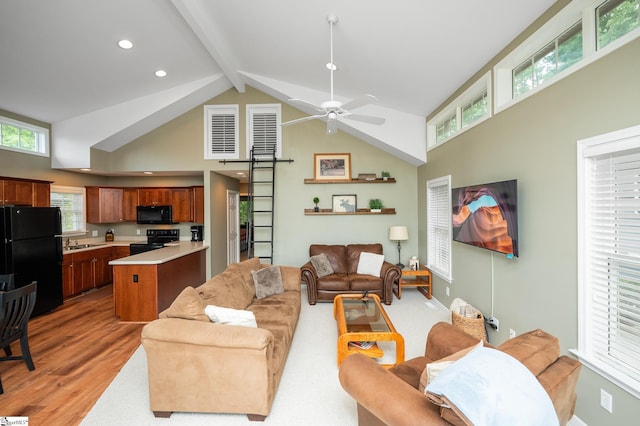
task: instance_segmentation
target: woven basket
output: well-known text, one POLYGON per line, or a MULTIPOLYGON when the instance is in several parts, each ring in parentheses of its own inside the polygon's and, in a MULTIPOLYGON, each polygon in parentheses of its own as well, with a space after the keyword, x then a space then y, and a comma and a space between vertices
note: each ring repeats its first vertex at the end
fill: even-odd
POLYGON ((451 306, 451 321, 454 326, 462 330, 466 333, 479 339, 486 343, 488 342, 484 318, 483 314, 477 309, 460 299, 455 299, 451 306), (461 307, 466 308, 465 316, 460 314, 461 307))

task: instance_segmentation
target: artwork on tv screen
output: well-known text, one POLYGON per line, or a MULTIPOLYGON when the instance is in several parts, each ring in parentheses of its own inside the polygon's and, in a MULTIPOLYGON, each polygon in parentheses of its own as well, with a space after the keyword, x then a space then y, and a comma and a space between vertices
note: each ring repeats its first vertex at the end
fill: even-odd
POLYGON ((452 189, 452 208, 453 240, 498 252, 505 254, 509 257, 518 256, 517 190, 517 179, 507 181, 457 188, 452 189))

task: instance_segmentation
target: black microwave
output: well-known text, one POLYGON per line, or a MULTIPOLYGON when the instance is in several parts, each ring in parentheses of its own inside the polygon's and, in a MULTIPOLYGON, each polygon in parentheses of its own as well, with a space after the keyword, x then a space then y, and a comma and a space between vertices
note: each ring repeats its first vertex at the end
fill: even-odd
POLYGON ((174 223, 172 219, 172 206, 164 206, 155 205, 151 206, 137 206, 137 224, 170 224, 174 223))

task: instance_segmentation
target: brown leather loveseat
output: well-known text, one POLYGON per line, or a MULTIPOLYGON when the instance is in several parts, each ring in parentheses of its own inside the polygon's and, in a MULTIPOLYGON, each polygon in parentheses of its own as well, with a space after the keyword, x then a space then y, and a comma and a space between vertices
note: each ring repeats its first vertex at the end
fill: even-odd
POLYGON ((317 301, 333 301, 336 295, 353 293, 357 294, 367 291, 380 297, 381 301, 388 305, 392 303, 393 297, 393 285, 401 277, 401 271, 399 267, 386 261, 383 262, 378 276, 362 274, 357 273, 361 252, 367 252, 382 255, 383 251, 381 243, 371 244, 327 245, 314 244, 310 246, 309 253, 311 257, 324 254, 332 267, 333 273, 319 278, 318 273, 311 260, 301 267, 302 280, 307 286, 309 304, 315 305, 317 301))
MULTIPOLYGON (((424 356, 417 357, 395 366, 387 370, 363 354, 354 354, 347 357, 340 366, 339 377, 342 386, 357 402, 358 424, 362 426, 391 425, 395 426, 469 424, 460 418, 454 407, 447 405, 443 407, 433 404, 419 388, 424 384, 424 371, 427 364, 455 358, 454 354, 459 354, 479 343, 478 339, 444 321, 433 326, 428 335, 424 356)), ((576 386, 581 366, 580 362, 567 356, 561 356, 558 339, 539 329, 512 338, 496 348, 519 361, 535 376, 549 396, 560 425, 566 425, 574 413, 576 398, 576 386)))

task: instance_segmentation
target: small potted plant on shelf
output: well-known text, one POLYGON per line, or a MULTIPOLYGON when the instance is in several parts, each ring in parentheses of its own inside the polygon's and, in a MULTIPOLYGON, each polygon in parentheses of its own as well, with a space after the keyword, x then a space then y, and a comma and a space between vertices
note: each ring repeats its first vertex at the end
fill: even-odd
POLYGON ((389 179, 390 175, 391 174, 387 171, 382 171, 381 174, 383 180, 386 181, 389 179))
POLYGON ((313 200, 314 205, 315 203, 314 212, 318 212, 319 210, 318 206, 319 200, 319 198, 318 197, 314 197, 313 200))
POLYGON ((378 213, 382 211, 383 205, 382 201, 379 199, 370 199, 369 202, 370 211, 373 212, 378 212, 378 213))

